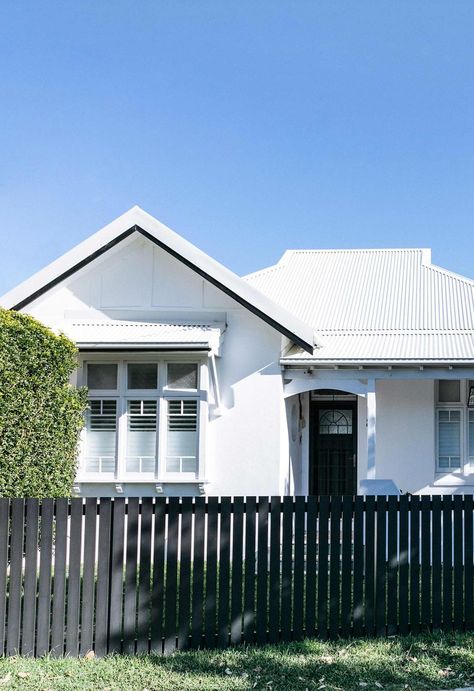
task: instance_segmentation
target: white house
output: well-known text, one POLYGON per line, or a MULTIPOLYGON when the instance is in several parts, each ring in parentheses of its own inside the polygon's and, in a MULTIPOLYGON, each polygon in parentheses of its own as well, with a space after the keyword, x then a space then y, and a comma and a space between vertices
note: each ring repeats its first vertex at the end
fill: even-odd
POLYGON ((474 492, 474 282, 432 264, 429 249, 364 250, 288 250, 276 265, 241 279, 136 206, 0 299, 4 307, 24 311, 75 340, 80 350, 76 384, 89 387, 90 405, 83 437, 75 492, 84 495, 206 494, 211 495, 350 494, 397 489, 414 493, 474 492))

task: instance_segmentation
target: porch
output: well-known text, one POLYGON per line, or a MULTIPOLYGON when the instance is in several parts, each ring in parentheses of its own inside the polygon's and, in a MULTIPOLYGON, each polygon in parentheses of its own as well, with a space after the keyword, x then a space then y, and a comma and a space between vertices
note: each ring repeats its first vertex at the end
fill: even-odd
POLYGON ((390 367, 378 370, 361 367, 357 369, 335 367, 331 370, 314 368, 286 368, 284 374, 289 446, 288 493, 300 495, 395 494, 450 494, 474 492, 474 370, 464 368, 401 368, 390 367))

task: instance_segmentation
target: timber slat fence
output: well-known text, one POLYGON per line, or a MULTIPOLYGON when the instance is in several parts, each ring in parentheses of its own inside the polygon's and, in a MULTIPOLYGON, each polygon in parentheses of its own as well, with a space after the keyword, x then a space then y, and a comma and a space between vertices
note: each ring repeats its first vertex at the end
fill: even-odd
POLYGON ((304 637, 381 636, 432 629, 465 630, 474 628, 473 573, 473 496, 405 496, 382 497, 281 497, 98 499, 0 499, 0 654, 75 656, 94 650, 98 656, 113 651, 132 654, 146 652, 169 653, 177 649, 298 640, 304 637))

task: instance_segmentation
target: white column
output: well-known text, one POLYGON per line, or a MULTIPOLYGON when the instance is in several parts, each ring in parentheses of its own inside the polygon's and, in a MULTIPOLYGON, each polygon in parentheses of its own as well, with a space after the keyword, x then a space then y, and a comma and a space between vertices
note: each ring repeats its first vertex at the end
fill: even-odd
POLYGON ((376 403, 375 380, 372 379, 368 381, 367 396, 367 449, 368 453, 367 474, 367 479, 374 479, 376 476, 376 403))

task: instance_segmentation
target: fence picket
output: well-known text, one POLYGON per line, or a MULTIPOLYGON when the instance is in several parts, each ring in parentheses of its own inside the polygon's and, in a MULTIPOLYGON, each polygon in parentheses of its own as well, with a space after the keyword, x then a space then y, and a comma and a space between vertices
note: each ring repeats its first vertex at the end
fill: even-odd
POLYGON ((328 531, 329 509, 329 497, 322 495, 319 499, 318 540, 317 593, 318 597, 317 610, 317 633, 319 637, 325 639, 328 631, 328 574, 329 558, 328 541, 329 535, 328 531))
POLYGON ((331 638, 337 637, 339 633, 340 582, 340 531, 341 509, 341 497, 332 497, 331 502, 330 525, 330 560, 329 564, 330 570, 329 599, 329 633, 331 638))
POLYGON ((399 596, 398 600, 399 614, 399 632, 403 635, 408 633, 409 629, 409 619, 408 615, 409 607, 409 510, 408 495, 402 495, 399 501, 399 596))
POLYGON ((51 648, 51 653, 58 657, 63 655, 64 651, 65 636, 64 625, 66 585, 66 566, 68 515, 68 499, 61 498, 56 500, 55 527, 54 552, 53 604, 52 617, 51 648))
POLYGON ((388 525, 387 534, 387 590, 388 594, 387 603, 387 635, 396 635, 398 628, 397 606, 398 582, 398 498, 394 495, 388 497, 387 504, 387 521, 388 525))
POLYGON ((230 600, 230 542, 231 536, 230 529, 231 507, 231 497, 224 497, 221 499, 220 514, 220 531, 219 554, 219 591, 218 614, 218 641, 219 647, 226 648, 229 642, 229 622, 230 600))
POLYGON ((98 553, 100 556, 97 561, 97 578, 96 593, 95 642, 94 649, 96 654, 100 656, 107 653, 108 645, 109 592, 111 535, 111 499, 102 497, 99 501, 99 522, 98 553))
POLYGON ((387 510, 387 502, 385 496, 377 496, 376 519, 376 536, 375 593, 375 620, 376 636, 382 636, 386 634, 386 562, 387 522, 386 518, 387 510))
POLYGON ((306 589, 305 612, 305 632, 307 637, 314 637, 316 629, 316 571, 317 567, 316 556, 316 551, 317 539, 316 535, 317 523, 317 502, 316 497, 310 496, 307 500, 307 526, 306 549, 306 589))
POLYGON ((305 497, 301 496, 296 496, 295 501, 294 556, 294 595, 293 618, 293 640, 301 640, 303 636, 304 610, 304 541, 305 519, 305 497))
POLYGON ((376 500, 374 496, 367 496, 365 506, 366 510, 365 517, 365 632, 367 636, 373 636, 375 629, 375 518, 376 500))
POLYGON ((137 653, 147 653, 149 649, 150 618, 151 612, 151 593, 150 589, 151 575, 151 548, 153 513, 153 502, 151 498, 143 498, 141 510, 140 545, 140 558, 138 580, 138 604, 137 627, 137 653))
POLYGON ((256 620, 256 639, 258 644, 264 644, 267 640, 267 623, 268 601, 268 527, 269 505, 268 497, 260 497, 258 501, 258 559, 257 563, 256 606, 257 617, 256 620))
POLYGON ((249 643, 254 643, 255 617, 255 569, 256 561, 255 556, 256 524, 256 509, 257 511, 256 497, 246 497, 245 525, 245 569, 244 592, 244 642, 249 643))
POLYGON ((163 635, 164 576, 164 561, 166 530, 166 501, 164 497, 160 497, 155 500, 154 523, 153 571, 152 584, 151 625, 151 651, 157 653, 162 653, 163 635))
POLYGON ((6 631, 5 624, 6 619, 7 587, 8 554, 9 524, 10 503, 8 499, 4 498, 0 498, 0 656, 4 656, 5 646, 5 635, 6 631))
POLYGON ((22 625, 21 654, 25 656, 33 656, 35 651, 36 598, 37 592, 38 544, 38 522, 39 500, 34 498, 28 498, 26 502, 25 556, 24 592, 23 599, 23 614, 22 625))
POLYGON ((40 543, 40 562, 38 588, 37 625, 37 634, 36 655, 41 656, 47 653, 50 648, 50 629, 51 595, 52 557, 53 535, 53 523, 54 499, 43 499, 41 504, 40 543))
POLYGON ((183 650, 187 648, 189 643, 190 627, 191 564, 192 531, 193 505, 192 497, 183 497, 182 504, 181 540, 180 563, 178 628, 178 648, 183 650))
POLYGON ((432 501, 432 596, 432 622, 433 630, 437 630, 441 628, 442 614, 441 563, 441 528, 442 500, 441 496, 433 496, 432 501))
POLYGON ((270 528, 270 549, 269 616, 269 641, 272 643, 278 643, 280 634, 280 588, 281 584, 280 565, 281 529, 281 497, 272 497, 271 502, 270 519, 271 523, 270 528))
POLYGON ((20 627, 22 583, 23 542, 24 534, 24 499, 14 498, 11 503, 10 559, 8 604, 7 641, 7 655, 14 655, 20 653, 20 627))
POLYGON ((443 559, 442 570, 443 568, 443 587, 442 591, 443 595, 443 628, 446 632, 452 629, 453 619, 453 604, 452 597, 453 593, 452 580, 452 550, 453 546, 452 541, 452 497, 444 495, 442 499, 443 511, 442 509, 443 531, 443 547, 442 551, 443 559))
POLYGON ((461 630, 463 625, 464 601, 463 564, 463 498, 460 494, 453 497, 453 540, 454 554, 453 577, 454 592, 453 590, 454 605, 453 620, 455 629, 461 630))
POLYGON ((431 518, 430 497, 425 495, 421 497, 421 625, 423 630, 429 630, 431 619, 431 586, 431 555, 430 548, 431 526, 431 518))
POLYGON ((216 644, 217 608, 217 561, 218 539, 218 497, 209 497, 208 504, 207 538, 206 561, 206 586, 205 609, 205 644, 207 648, 214 648, 216 644))
POLYGON ((80 603, 81 573, 81 554, 83 519, 83 499, 71 499, 70 535, 68 581, 67 596, 66 627, 66 655, 73 656, 77 656, 79 649, 79 625, 80 603))
POLYGON ((204 557, 205 515, 206 506, 204 497, 198 497, 195 501, 194 542, 194 557, 192 587, 192 644, 194 648, 200 647, 202 643, 203 628, 204 566, 204 557))
POLYGON ((165 604, 165 627, 164 654, 172 653, 176 647, 176 624, 177 614, 176 610, 177 602, 176 596, 177 592, 177 554, 179 530, 179 497, 170 497, 168 507, 168 530, 166 555, 165 604))
POLYGON ((281 594, 281 640, 286 641, 291 641, 292 629, 291 625, 292 619, 292 562, 293 556, 292 552, 293 542, 293 501, 292 497, 285 496, 283 499, 282 538, 282 571, 281 594))
POLYGON ((110 596, 110 601, 114 605, 110 607, 109 624, 109 632, 108 651, 120 653, 122 649, 122 630, 123 596, 124 556, 125 516, 125 498, 114 499, 112 515, 111 555, 110 596))
POLYGON ((420 604, 419 600, 420 594, 420 574, 419 557, 420 525, 420 500, 419 496, 414 495, 410 497, 410 629, 412 633, 418 633, 420 629, 420 604))
POLYGON ((474 537, 473 532, 473 498, 471 494, 464 497, 464 590, 465 594, 464 603, 464 618, 466 631, 472 630, 474 625, 473 600, 474 583, 473 578, 473 541, 474 537))
POLYGON ((126 654, 135 654, 136 616, 137 575, 139 512, 139 498, 129 498, 128 502, 126 540, 126 557, 123 614, 123 652, 126 654))
POLYGON ((242 586, 243 562, 243 520, 244 504, 243 497, 236 497, 234 500, 232 525, 232 560, 231 583, 231 644, 235 645, 241 642, 242 638, 242 626, 243 612, 242 597, 243 593, 242 586))
POLYGON ((364 547, 363 543, 364 539, 364 497, 356 495, 354 503, 354 544, 353 548, 354 556, 353 599, 353 632, 355 636, 362 636, 364 628, 364 547))

